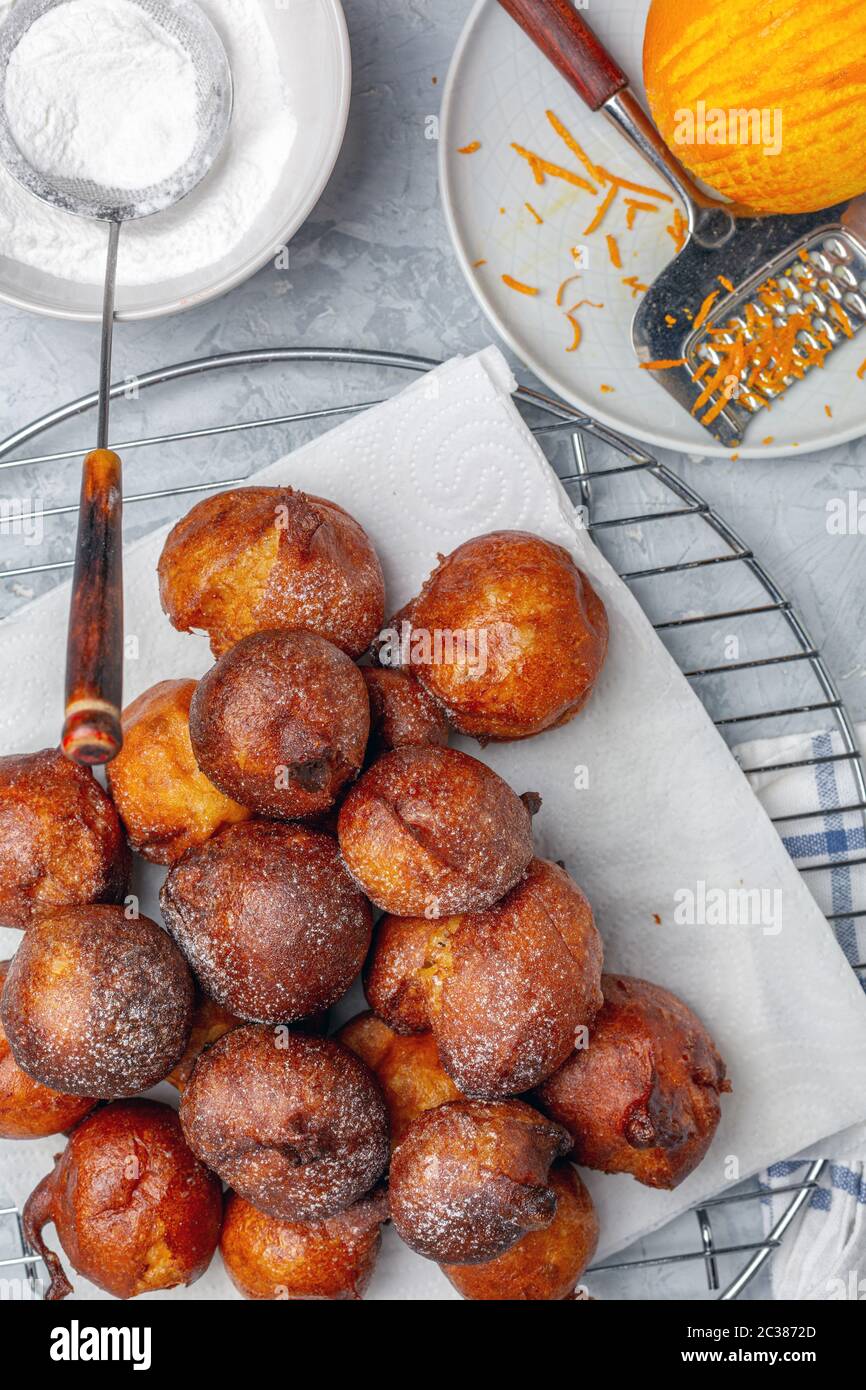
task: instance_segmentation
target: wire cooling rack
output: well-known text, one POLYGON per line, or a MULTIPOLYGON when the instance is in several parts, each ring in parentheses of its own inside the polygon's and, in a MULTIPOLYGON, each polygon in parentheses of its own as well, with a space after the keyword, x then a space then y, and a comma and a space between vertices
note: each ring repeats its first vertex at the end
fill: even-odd
MULTIPOLYGON (((794 733, 828 722, 839 734, 843 751, 774 765, 775 770, 843 760, 851 766, 855 801, 841 809, 860 813, 866 827, 866 782, 853 727, 825 662, 794 607, 750 549, 700 495, 646 451, 565 404, 527 387, 516 398, 593 538, 633 592, 727 741, 794 733)), ((128 478, 157 451, 178 465, 176 486, 126 492, 126 528, 148 530, 181 514, 189 496, 241 485, 250 474, 216 478, 222 440, 250 432, 264 439, 277 431, 281 450, 331 423, 379 402, 354 398, 352 391, 361 369, 389 394, 399 376, 433 369, 437 361, 402 354, 342 349, 283 348, 230 353, 176 364, 113 385, 114 430, 122 434, 119 417, 133 417, 129 437, 113 445, 126 460, 128 478), (257 416, 248 404, 259 396, 256 375, 274 369, 292 405, 283 413, 257 416), (328 367, 329 405, 300 402, 300 383, 306 369, 328 367), (153 428, 152 389, 160 386, 169 412, 165 427, 153 428), (175 427, 178 411, 188 427, 175 427)), ((819 1180, 825 1163, 816 1159, 797 1182, 773 1191, 790 1194, 790 1202, 772 1229, 745 1240, 718 1235, 720 1223, 737 1207, 754 1211, 765 1194, 755 1180, 705 1204, 665 1230, 677 1233, 675 1249, 663 1231, 642 1244, 647 1253, 598 1266, 590 1274, 607 1281, 611 1296, 629 1296, 623 1282, 643 1269, 703 1266, 708 1296, 736 1300, 770 1259, 819 1180), (682 1234, 696 1217, 697 1240, 682 1234)), ((95 393, 56 408, 0 442, 0 474, 7 483, 20 477, 25 495, 83 457, 80 441, 34 452, 28 446, 94 410, 95 393)), ((60 523, 48 546, 56 557, 40 564, 13 564, 0 571, 0 580, 19 586, 19 597, 33 596, 26 584, 48 585, 72 566, 73 527, 61 521, 74 518, 78 505, 61 500, 40 508, 40 519, 60 523)), ((12 1254, 0 1260, 0 1272, 22 1268, 31 1288, 37 1288, 39 1260, 25 1246, 18 1209, 0 1206, 0 1226, 12 1240, 12 1254)), ((838 922, 866 915, 866 906, 830 916, 838 922)), ((822 812, 806 809, 780 820, 817 818, 822 812)), ((77 492, 77 470, 70 467, 68 488, 77 492)), ((691 1284, 676 1296, 699 1297, 691 1284)))

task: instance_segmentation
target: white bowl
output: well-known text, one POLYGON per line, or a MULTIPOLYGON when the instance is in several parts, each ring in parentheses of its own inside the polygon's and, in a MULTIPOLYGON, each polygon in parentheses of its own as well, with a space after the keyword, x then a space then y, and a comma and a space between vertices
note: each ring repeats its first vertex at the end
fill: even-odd
MULTIPOLYGON (((276 189, 260 210, 244 237, 225 258, 194 274, 154 281, 148 286, 118 286, 115 316, 122 321, 157 318, 207 302, 234 288, 260 269, 298 230, 319 198, 329 178, 343 142, 348 115, 351 85, 351 57, 348 34, 340 0, 294 0, 288 4, 262 3, 263 14, 275 40, 282 73, 289 91, 299 130, 276 189)), ((0 255, 0 301, 23 309, 64 319, 98 321, 101 315, 102 286, 77 283, 0 255)))

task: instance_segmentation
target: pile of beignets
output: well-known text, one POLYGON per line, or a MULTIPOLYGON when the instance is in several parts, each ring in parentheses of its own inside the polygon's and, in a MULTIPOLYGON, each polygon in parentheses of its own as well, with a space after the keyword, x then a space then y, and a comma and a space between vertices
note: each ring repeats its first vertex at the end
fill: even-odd
POLYGON ((107 770, 108 790, 53 749, 0 759, 0 923, 25 932, 13 961, 0 966, 0 1137, 14 1140, 68 1132, 66 1147, 24 1208, 24 1233, 50 1274, 49 1298, 63 1298, 71 1286, 42 1229, 51 1222, 71 1267, 118 1298, 193 1282, 218 1248, 236 1288, 247 1298, 360 1299, 371 1279, 385 1221, 469 1300, 562 1300, 588 1297, 580 1282, 597 1246, 597 1214, 575 1164, 672 1189, 702 1161, 718 1126, 726 1068, 705 1028, 684 1002, 656 983, 603 972, 603 946, 590 903, 565 867, 535 854, 532 828, 539 788, 513 790, 484 761, 447 745, 452 731, 484 743, 535 737, 576 717, 603 670, 609 633, 604 605, 566 550, 533 534, 505 531, 473 538, 440 560, 416 598, 387 623, 382 568, 364 528, 336 503, 285 488, 247 487, 201 501, 169 534, 158 566, 162 606, 176 629, 206 631, 216 663, 201 679, 161 680, 123 712, 124 748, 107 770), (130 851, 168 868, 160 897, 164 927, 141 915, 129 891, 130 851), (328 1015, 360 976, 370 1008, 332 1032, 328 1015), (141 1094, 165 1079, 180 1092, 180 1113, 141 1094))

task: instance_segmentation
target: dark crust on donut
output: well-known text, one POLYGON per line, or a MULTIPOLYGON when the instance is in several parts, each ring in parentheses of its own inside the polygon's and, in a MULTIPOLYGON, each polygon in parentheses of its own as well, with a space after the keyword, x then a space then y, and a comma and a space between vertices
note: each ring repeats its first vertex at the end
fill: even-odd
POLYGON ((184 1141, 175 1111, 164 1105, 145 1100, 120 1101, 97 1110, 76 1128, 51 1174, 39 1185, 25 1208, 25 1228, 32 1245, 45 1255, 53 1277, 48 1299, 62 1297, 70 1289, 55 1254, 46 1250, 41 1238, 41 1226, 52 1220, 67 1258, 78 1273, 118 1298, 130 1298, 142 1293, 191 1284, 206 1271, 218 1243, 222 1216, 222 1192, 218 1180, 195 1158, 184 1141))
POLYGON ((336 838, 319 831, 281 822, 253 821, 226 828, 202 846, 192 848, 167 876, 160 897, 164 920, 206 994, 238 1017, 253 1021, 288 1022, 304 1018, 337 1002, 361 970, 371 937, 372 915, 369 904, 341 864, 336 838))
POLYGON ((365 531, 351 515, 331 501, 280 487, 238 488, 200 501, 169 533, 159 563, 161 602, 173 625, 183 631, 202 629, 209 633, 213 655, 218 656, 251 632, 274 629, 304 630, 323 636, 355 659, 361 655, 381 628, 384 611, 384 583, 380 563, 365 531))
POLYGON ((97 905, 62 909, 30 927, 9 968, 0 1009, 3 1025, 17 1064, 37 1081, 68 1094, 110 1098, 133 1095, 161 1081, 183 1054, 190 1032, 194 998, 193 981, 183 956, 167 934, 146 916, 128 920, 120 906, 97 905))
POLYGON ((372 1277, 381 1243, 381 1226, 388 1216, 387 1194, 379 1187, 345 1211, 319 1222, 292 1223, 269 1216, 233 1193, 228 1196, 220 1246, 227 1273, 242 1296, 251 1299, 361 1300, 372 1277))
POLYGON ((547 1180, 550 1164, 570 1147, 567 1132, 521 1101, 484 1102, 460 1100, 424 1112, 410 1126, 405 1137, 393 1155, 390 1176, 391 1215, 399 1235, 416 1252, 441 1263, 473 1264, 489 1260, 509 1249, 529 1231, 549 1227, 555 1213, 556 1197, 547 1180))
POLYGON ((369 733, 369 703, 363 676, 351 660, 334 645, 308 632, 259 632, 241 640, 201 679, 191 702, 189 725, 193 749, 200 769, 226 795, 262 815, 290 819, 319 815, 330 808, 345 785, 356 777, 362 765, 369 733))
POLYGON ((456 750, 430 747, 396 749, 380 758, 349 792, 340 810, 337 829, 346 866, 373 901, 386 912, 401 916, 427 916, 432 919, 462 911, 482 911, 509 890, 524 874, 532 855, 531 817, 526 807, 508 785, 486 765, 456 750))
POLYGON ((40 752, 0 757, 0 924, 21 929, 60 906, 100 902, 121 902, 127 889, 130 870, 130 852, 114 804, 88 768, 73 764, 56 749, 45 749, 40 752))
POLYGON ((443 711, 413 676, 403 671, 371 666, 361 668, 370 700, 371 734, 368 757, 374 758, 397 747, 431 745, 445 747, 448 741, 449 726, 443 711))
POLYGON ((561 1301, 573 1298, 578 1281, 594 1255, 598 1240, 599 1224, 592 1200, 577 1171, 569 1162, 557 1162, 550 1169, 548 1181, 556 1197, 556 1213, 550 1226, 540 1231, 531 1231, 505 1253, 483 1264, 442 1266, 444 1273, 465 1299, 485 1301, 561 1301))
POLYGON ((224 1035, 201 1057, 182 1096, 180 1114, 184 1133, 193 1151, 233 1189, 264 1212, 291 1221, 321 1220, 348 1208, 377 1182, 389 1161, 388 1113, 378 1084, 364 1062, 337 1042, 261 1025, 247 1025, 224 1035))
POLYGON ((485 741, 524 739, 569 721, 586 704, 604 663, 608 639, 608 623, 604 604, 566 550, 538 536, 518 531, 498 531, 470 539, 441 561, 412 605, 412 670, 459 731, 485 741), (470 633, 476 646, 464 660, 460 651, 435 662, 416 659, 423 648, 415 634, 470 633))
POLYGON ((682 1000, 664 988, 633 977, 603 975, 604 1006, 596 1018, 588 1049, 575 1051, 567 1062, 537 1090, 536 1097, 547 1113, 570 1131, 574 1142, 573 1155, 578 1164, 611 1173, 630 1172, 643 1184, 664 1189, 676 1187, 698 1166, 710 1146, 720 1119, 720 1093, 730 1090, 723 1061, 704 1025, 682 1000))

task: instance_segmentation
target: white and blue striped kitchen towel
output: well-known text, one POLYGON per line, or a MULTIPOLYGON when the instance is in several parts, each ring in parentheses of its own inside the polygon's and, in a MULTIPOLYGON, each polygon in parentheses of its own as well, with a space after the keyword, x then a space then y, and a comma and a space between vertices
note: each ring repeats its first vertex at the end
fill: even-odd
MULTIPOLYGON (((734 750, 742 767, 763 769, 750 775, 750 781, 805 878, 845 954, 866 989, 866 916, 846 916, 866 909, 866 834, 862 810, 849 810, 862 800, 840 734, 821 733, 747 743, 734 750), (804 817, 803 811, 820 813, 804 817)), ((779 1191, 803 1179, 812 1159, 827 1159, 816 1188, 771 1262, 773 1293, 776 1299, 809 1300, 866 1299, 866 1130, 865 1126, 846 1131, 817 1150, 774 1165, 759 1176, 766 1193, 763 1204, 766 1231, 776 1223, 791 1200, 790 1192, 779 1191)), ((857 727, 858 741, 866 756, 866 727, 857 727)))

